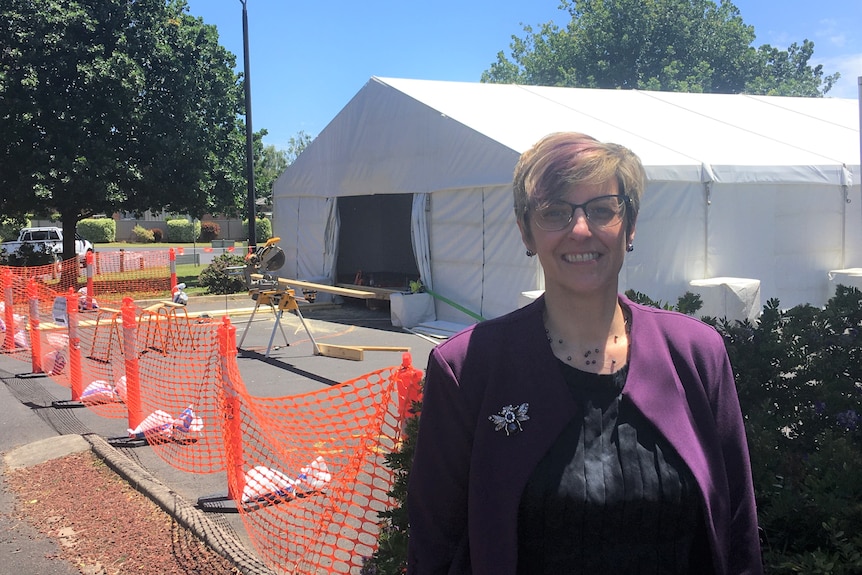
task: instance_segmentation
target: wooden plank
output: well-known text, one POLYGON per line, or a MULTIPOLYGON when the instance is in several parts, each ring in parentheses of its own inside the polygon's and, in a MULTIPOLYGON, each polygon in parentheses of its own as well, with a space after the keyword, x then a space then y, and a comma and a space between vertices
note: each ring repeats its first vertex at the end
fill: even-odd
POLYGON ((395 352, 399 351, 403 352, 407 352, 411 350, 411 348, 407 346, 369 346, 361 345, 359 346, 352 346, 363 350, 364 351, 391 351, 395 352))
MULTIPOLYGON (((189 311, 187 316, 191 319, 198 319, 205 316, 211 319, 216 319, 226 315, 230 317, 236 316, 249 315, 254 312, 255 307, 245 307, 224 310, 204 311, 189 311)), ((62 324, 58 324, 51 322, 41 321, 39 327, 39 331, 54 331, 67 330, 69 326, 62 324)), ((79 320, 78 327, 83 328, 95 327, 98 320, 95 319, 91 320, 79 320)), ((102 317, 100 324, 102 325, 109 324, 113 321, 120 323, 120 318, 113 319, 109 317, 102 317)), ((108 308, 100 308, 104 311, 108 311, 108 308)), ((110 310, 112 314, 116 310, 110 310)), ((120 313, 117 309, 116 313, 120 313)))
POLYGON ((329 357, 359 361, 364 360, 364 351, 399 351, 401 352, 410 351, 410 347, 400 346, 367 346, 361 345, 347 346, 317 343, 318 355, 329 357))
POLYGON ((372 292, 376 294, 376 299, 389 300, 392 293, 402 293, 405 291, 403 290, 369 286, 341 283, 335 285, 340 288, 362 290, 372 292))
POLYGON ((317 346, 318 350, 318 354, 323 356, 358 361, 362 361, 364 358, 364 353, 361 348, 350 346, 343 346, 328 344, 322 344, 318 343, 317 346))
MULTIPOLYGON (((328 285, 283 278, 278 278, 278 284, 293 286, 326 293, 330 293, 360 299, 379 299, 378 294, 372 291, 363 289, 351 289, 328 285)), ((264 279, 262 274, 251 274, 251 279, 256 280, 264 279)))

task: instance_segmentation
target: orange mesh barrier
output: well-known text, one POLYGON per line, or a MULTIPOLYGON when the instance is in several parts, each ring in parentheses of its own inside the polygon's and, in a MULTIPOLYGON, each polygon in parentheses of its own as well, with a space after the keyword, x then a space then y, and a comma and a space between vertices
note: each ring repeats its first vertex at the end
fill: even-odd
POLYGON ((0 316, 13 309, 12 319, 36 345, 15 347, 12 353, 24 360, 41 345, 44 371, 56 382, 71 389, 71 397, 104 417, 128 418, 129 436, 144 439, 166 463, 189 473, 226 472, 228 497, 237 504, 250 539, 261 557, 277 573, 356 573, 377 547, 378 513, 392 504, 387 494, 394 478, 383 457, 398 447, 404 415, 412 400, 417 400, 421 372, 412 368, 409 354, 404 354, 404 363, 314 392, 279 398, 254 397, 247 392, 236 362, 236 330, 229 320, 194 319, 187 316, 184 307, 165 302, 139 306, 128 296, 116 307, 100 302, 90 311, 84 296, 66 291, 64 321, 57 325, 56 293, 38 279, 42 269, 12 277, 9 271, 0 269, 6 299, 11 292, 24 294, 20 303, 16 295, 0 316))
POLYGON ((120 303, 123 297, 129 296, 141 299, 152 296, 169 296, 171 292, 171 250, 96 252, 87 257, 88 265, 82 266, 78 258, 71 258, 55 264, 27 267, 0 266, 1 273, 9 272, 12 276, 13 297, 16 303, 26 302, 26 286, 31 279, 42 285, 40 297, 50 306, 54 296, 68 293, 69 289, 80 292, 82 297, 96 298, 96 305, 100 305, 103 298, 107 302, 120 303))

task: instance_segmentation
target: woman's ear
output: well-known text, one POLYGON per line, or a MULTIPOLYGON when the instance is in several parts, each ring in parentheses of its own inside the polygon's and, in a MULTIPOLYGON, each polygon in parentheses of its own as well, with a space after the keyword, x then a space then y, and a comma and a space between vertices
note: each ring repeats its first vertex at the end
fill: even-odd
POLYGON ((522 240, 525 246, 527 251, 533 254, 536 253, 533 240, 531 231, 527 229, 526 225, 523 220, 519 218, 517 222, 519 230, 521 234, 522 240))

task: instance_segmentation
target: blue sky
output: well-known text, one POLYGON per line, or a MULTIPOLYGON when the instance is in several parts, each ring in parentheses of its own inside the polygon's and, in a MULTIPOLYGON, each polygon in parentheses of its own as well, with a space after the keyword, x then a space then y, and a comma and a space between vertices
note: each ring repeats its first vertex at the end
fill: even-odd
MULTIPOLYGON (((522 23, 536 26, 550 20, 562 26, 569 21, 568 14, 558 9, 558 0, 441 0, 423 3, 390 0, 293 2, 289 0, 247 0, 249 31, 253 129, 268 129, 264 142, 283 149, 300 130, 316 137, 372 76, 478 82, 483 71, 490 67, 499 51, 508 52, 511 35, 524 36, 522 23)), ((809 39, 815 43, 813 62, 823 64, 827 73, 840 72, 843 76, 829 96, 857 98, 857 77, 862 75, 862 34, 857 29, 862 20, 862 0, 735 0, 744 21, 756 29, 756 46, 766 43, 784 49, 792 43, 809 39)), ((220 43, 237 56, 238 70, 243 67, 242 4, 239 0, 187 0, 190 13, 219 28, 220 43)))

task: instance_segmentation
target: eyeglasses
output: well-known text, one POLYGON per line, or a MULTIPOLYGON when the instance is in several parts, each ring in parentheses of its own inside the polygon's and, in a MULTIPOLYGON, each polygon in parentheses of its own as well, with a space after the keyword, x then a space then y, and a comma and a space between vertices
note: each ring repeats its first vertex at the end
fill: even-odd
POLYGON ((559 231, 570 225, 574 218, 575 211, 581 207, 589 223, 600 228, 612 226, 620 222, 625 214, 626 207, 630 202, 630 198, 625 195, 604 195, 592 199, 582 204, 575 204, 559 200, 541 204, 534 209, 534 221, 539 228, 546 231, 559 231))

